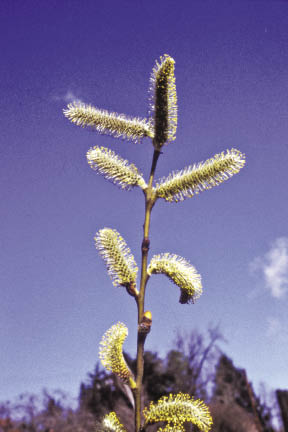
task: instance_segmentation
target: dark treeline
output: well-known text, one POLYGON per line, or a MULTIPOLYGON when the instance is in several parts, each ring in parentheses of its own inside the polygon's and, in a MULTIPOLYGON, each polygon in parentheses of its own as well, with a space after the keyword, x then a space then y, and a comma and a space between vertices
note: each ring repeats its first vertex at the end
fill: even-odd
MULTIPOLYGON (((206 336, 194 332, 188 336, 178 336, 175 344, 175 348, 169 351, 164 359, 160 358, 157 353, 146 351, 145 356, 144 383, 144 404, 146 405, 151 401, 157 401, 161 396, 179 392, 188 393, 196 398, 200 398, 209 404, 214 423, 212 430, 217 432, 288 432, 287 429, 272 427, 272 412, 275 407, 256 395, 247 378, 245 370, 236 368, 231 360, 220 351, 218 344, 223 338, 216 328, 208 330, 206 336)), ((87 380, 80 385, 79 402, 77 409, 68 408, 63 393, 59 392, 52 395, 44 392, 41 407, 37 398, 33 396, 22 397, 16 404, 4 403, 0 406, 0 432, 94 432, 101 429, 101 418, 110 411, 115 411, 126 428, 128 432, 133 431, 134 425, 132 399, 128 389, 115 376, 106 372, 97 364, 93 373, 89 374, 87 380)), ((285 401, 288 392, 278 390, 277 394, 281 409, 285 401)), ((129 355, 125 354, 127 363, 133 372, 135 372, 135 362, 129 355)), ((159 424, 150 427, 151 432, 159 429, 159 424)), ((191 425, 187 425, 187 431, 197 431, 191 425)))

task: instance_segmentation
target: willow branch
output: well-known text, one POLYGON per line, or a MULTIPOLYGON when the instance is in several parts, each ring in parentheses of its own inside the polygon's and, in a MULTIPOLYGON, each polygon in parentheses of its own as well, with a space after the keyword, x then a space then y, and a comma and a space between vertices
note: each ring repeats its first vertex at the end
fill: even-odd
POLYGON ((147 271, 147 265, 148 253, 150 244, 149 235, 151 211, 156 200, 156 196, 153 190, 152 186, 157 163, 160 153, 156 148, 154 151, 148 186, 144 191, 145 197, 145 218, 143 228, 143 239, 141 248, 142 252, 141 275, 140 290, 138 298, 138 326, 137 349, 137 365, 136 388, 134 392, 135 400, 135 431, 140 431, 141 427, 141 395, 144 365, 144 361, 143 357, 144 353, 144 346, 146 335, 141 332, 139 327, 143 318, 144 310, 145 290, 148 278, 147 271))

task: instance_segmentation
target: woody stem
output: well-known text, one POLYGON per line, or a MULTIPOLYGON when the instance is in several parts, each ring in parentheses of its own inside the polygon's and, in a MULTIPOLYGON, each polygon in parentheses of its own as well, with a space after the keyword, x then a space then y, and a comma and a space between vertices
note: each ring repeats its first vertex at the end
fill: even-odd
POLYGON ((148 277, 147 272, 147 265, 148 253, 150 244, 149 235, 151 211, 156 200, 156 197, 152 186, 157 163, 160 153, 156 148, 154 151, 148 186, 144 191, 145 197, 145 218, 143 228, 143 239, 141 249, 142 253, 141 274, 140 290, 137 303, 138 307, 138 325, 137 348, 137 364, 136 387, 134 392, 135 404, 135 431, 138 432, 141 430, 141 414, 142 410, 141 401, 142 384, 144 365, 144 346, 146 335, 145 335, 139 331, 139 326, 142 320, 144 312, 144 308, 145 290, 148 277))

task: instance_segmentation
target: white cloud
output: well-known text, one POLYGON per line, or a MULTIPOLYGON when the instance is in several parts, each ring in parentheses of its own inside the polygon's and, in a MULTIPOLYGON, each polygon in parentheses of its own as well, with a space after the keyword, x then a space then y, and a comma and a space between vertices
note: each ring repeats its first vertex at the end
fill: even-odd
POLYGON ((288 290, 288 237, 280 237, 275 240, 271 247, 266 254, 260 257, 256 257, 250 264, 250 268, 253 272, 260 271, 265 281, 266 286, 270 292, 272 296, 279 299, 285 296, 285 295, 288 290))
POLYGON ((288 332, 286 326, 285 328, 279 319, 280 318, 274 317, 268 317, 267 320, 267 325, 266 336, 272 339, 277 340, 283 342, 283 343, 288 341, 288 332))
POLYGON ((74 102, 83 103, 83 101, 76 96, 71 90, 68 90, 64 95, 60 96, 53 96, 52 98, 53 100, 62 101, 68 103, 74 102))
POLYGON ((268 326, 267 328, 266 335, 269 337, 274 337, 280 334, 282 330, 282 326, 281 323, 279 319, 274 317, 270 317, 268 318, 267 319, 268 326))

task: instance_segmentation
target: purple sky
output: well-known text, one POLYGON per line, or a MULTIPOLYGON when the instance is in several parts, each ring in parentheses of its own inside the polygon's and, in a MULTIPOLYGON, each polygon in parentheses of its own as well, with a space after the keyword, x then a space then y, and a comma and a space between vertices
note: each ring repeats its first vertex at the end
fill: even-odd
POLYGON ((105 331, 119 320, 130 328, 124 347, 133 356, 136 348, 136 306, 124 290, 113 287, 94 245, 93 236, 102 227, 116 228, 125 239, 139 264, 144 212, 141 190, 122 191, 91 170, 86 161, 86 151, 95 144, 109 147, 138 166, 146 178, 150 169, 153 148, 148 139, 139 144, 128 143, 73 126, 63 115, 62 110, 68 102, 77 99, 111 111, 145 117, 148 111, 147 92, 150 74, 156 59, 165 53, 175 58, 179 116, 176 141, 165 148, 158 164, 156 179, 193 163, 203 161, 226 149, 236 148, 246 154, 247 165, 240 173, 218 187, 178 204, 171 204, 158 200, 152 214, 150 255, 163 252, 175 253, 188 259, 202 275, 204 293, 194 306, 178 304, 179 290, 163 276, 154 276, 147 287, 146 306, 153 313, 153 327, 145 347, 163 354, 170 348, 178 329, 205 331, 209 324, 218 324, 228 343, 221 346, 238 367, 245 367, 256 389, 260 382, 265 382, 269 388, 288 388, 288 234, 287 175, 288 100, 288 3, 284 1, 182 1, 127 1, 48 1, 2 0, 0 4, 1 86, 0 182, 1 188, 0 261, 1 312, 0 317, 0 400, 10 399, 23 392, 40 392, 42 388, 55 389, 60 388, 76 396, 81 382, 94 367, 98 357, 98 344, 105 331))

